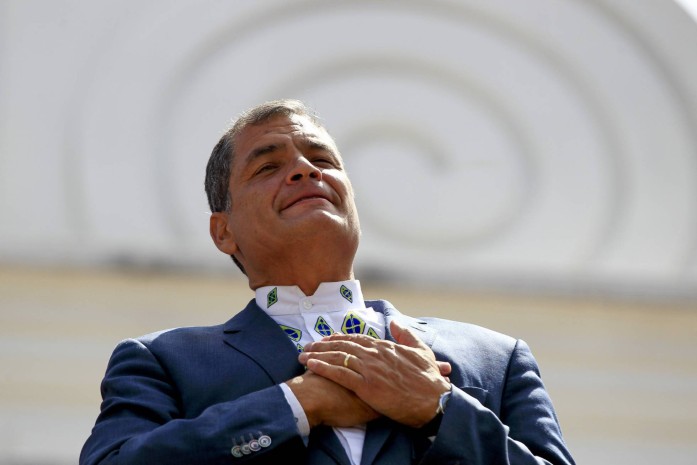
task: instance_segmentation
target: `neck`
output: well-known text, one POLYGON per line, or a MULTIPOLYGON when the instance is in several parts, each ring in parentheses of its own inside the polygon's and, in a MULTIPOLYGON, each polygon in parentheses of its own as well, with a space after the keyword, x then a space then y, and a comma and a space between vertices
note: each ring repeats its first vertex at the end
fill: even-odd
POLYGON ((358 246, 358 235, 352 236, 352 240, 344 241, 335 238, 328 243, 327 234, 317 237, 302 236, 292 243, 286 242, 283 247, 275 246, 253 256, 239 254, 238 257, 245 267, 249 281, 249 286, 253 290, 263 286, 275 285, 288 286, 296 285, 308 296, 313 295, 322 282, 334 282, 354 279, 353 262, 358 246))
POLYGON ((282 286, 290 286, 295 285, 299 287, 305 295, 309 296, 314 294, 322 282, 334 282, 355 279, 351 262, 339 266, 340 261, 328 259, 320 263, 307 261, 295 261, 291 263, 277 263, 272 267, 267 267, 262 270, 247 269, 249 287, 253 290, 263 286, 277 285, 282 286))

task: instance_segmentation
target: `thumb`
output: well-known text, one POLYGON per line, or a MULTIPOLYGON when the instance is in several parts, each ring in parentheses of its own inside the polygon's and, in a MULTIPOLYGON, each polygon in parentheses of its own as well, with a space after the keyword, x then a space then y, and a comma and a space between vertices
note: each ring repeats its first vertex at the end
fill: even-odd
POLYGON ((414 348, 422 348, 426 346, 412 331, 396 322, 395 320, 392 320, 390 324, 390 329, 391 333, 395 340, 398 344, 403 345, 414 348))

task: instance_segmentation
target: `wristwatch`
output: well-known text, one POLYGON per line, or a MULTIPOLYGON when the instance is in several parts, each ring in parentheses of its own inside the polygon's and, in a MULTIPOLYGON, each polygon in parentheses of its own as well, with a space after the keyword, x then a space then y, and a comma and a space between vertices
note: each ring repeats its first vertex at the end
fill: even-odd
POLYGON ((448 402, 451 396, 452 392, 452 383, 449 390, 443 393, 440 397, 438 402, 438 406, 436 411, 436 415, 443 414, 445 413, 445 409, 448 402))

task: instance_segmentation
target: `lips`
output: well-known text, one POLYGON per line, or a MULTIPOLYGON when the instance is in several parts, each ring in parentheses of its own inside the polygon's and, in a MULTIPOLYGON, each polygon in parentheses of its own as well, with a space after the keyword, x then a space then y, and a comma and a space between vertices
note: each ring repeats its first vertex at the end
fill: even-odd
POLYGON ((311 191, 307 191, 301 192, 291 197, 288 201, 283 204, 282 210, 285 210, 299 203, 307 200, 318 199, 322 199, 327 201, 331 203, 331 200, 327 194, 320 190, 313 190, 311 191))

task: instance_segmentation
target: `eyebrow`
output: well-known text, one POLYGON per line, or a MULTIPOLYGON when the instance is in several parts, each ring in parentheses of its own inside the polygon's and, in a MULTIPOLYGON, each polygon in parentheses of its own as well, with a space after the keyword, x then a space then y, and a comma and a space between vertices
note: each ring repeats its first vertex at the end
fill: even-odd
MULTIPOLYGON (((255 160, 265 155, 275 152, 281 148, 279 144, 275 143, 268 144, 258 147, 252 150, 245 159, 245 164, 248 165, 255 160)), ((303 142, 308 145, 312 149, 318 149, 326 151, 336 156, 337 154, 335 148, 331 145, 322 141, 322 140, 311 135, 308 135, 302 138, 303 142)))
POLYGON ((278 144, 270 144, 258 147, 252 150, 246 158, 246 162, 248 163, 262 156, 275 151, 279 148, 278 144))
POLYGON ((310 138, 306 138, 305 141, 310 147, 311 148, 316 149, 320 149, 325 150, 331 153, 335 153, 335 148, 330 145, 317 139, 310 138))

